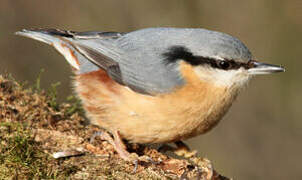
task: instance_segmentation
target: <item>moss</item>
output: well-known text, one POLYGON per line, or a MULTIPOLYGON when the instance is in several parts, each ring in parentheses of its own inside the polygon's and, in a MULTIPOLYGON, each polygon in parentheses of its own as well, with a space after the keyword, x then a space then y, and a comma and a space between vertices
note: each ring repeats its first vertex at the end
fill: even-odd
POLYGON ((0 125, 0 135, 1 139, 0 146, 0 179, 13 178, 26 179, 35 177, 40 178, 47 179, 55 177, 55 171, 50 170, 46 163, 49 158, 48 154, 45 153, 44 154, 39 145, 34 139, 28 128, 24 124, 12 122, 2 122, 0 125))

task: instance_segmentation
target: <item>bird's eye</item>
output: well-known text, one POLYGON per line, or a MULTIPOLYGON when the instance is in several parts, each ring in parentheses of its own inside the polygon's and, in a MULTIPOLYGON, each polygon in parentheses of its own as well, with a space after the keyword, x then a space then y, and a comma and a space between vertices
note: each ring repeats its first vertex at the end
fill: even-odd
POLYGON ((220 61, 217 63, 218 67, 225 70, 230 68, 230 63, 226 61, 222 60, 223 61, 220 61))

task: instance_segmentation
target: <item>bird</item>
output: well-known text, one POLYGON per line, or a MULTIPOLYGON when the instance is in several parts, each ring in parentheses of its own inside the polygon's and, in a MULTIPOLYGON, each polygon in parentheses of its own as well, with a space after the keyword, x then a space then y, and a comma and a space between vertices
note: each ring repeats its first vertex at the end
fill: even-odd
POLYGON ((199 28, 188 28, 156 27, 136 30, 131 32, 91 31, 81 32, 53 29, 23 29, 15 34, 31 38, 53 46, 58 52, 62 54, 71 66, 74 73, 73 83, 75 92, 81 100, 87 116, 91 124, 99 126, 109 132, 101 135, 112 145, 121 158, 128 161, 133 159, 125 146, 124 140, 134 143, 142 144, 175 143, 177 147, 176 150, 183 149, 186 153, 190 152, 189 148, 183 141, 189 138, 204 134, 216 126, 230 108, 240 91, 246 87, 250 79, 256 75, 276 73, 286 71, 282 66, 269 64, 257 61, 245 44, 238 39, 225 33, 199 28))

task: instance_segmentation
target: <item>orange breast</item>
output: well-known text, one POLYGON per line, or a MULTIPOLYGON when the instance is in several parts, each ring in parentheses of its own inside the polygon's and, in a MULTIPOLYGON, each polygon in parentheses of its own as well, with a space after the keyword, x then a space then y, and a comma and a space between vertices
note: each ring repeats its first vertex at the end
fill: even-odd
POLYGON ((186 81, 185 86, 176 88, 174 92, 167 94, 163 94, 156 96, 149 96, 136 93, 116 83, 102 70, 82 75, 77 75, 75 81, 75 88, 79 96, 82 100, 83 104, 92 123, 102 127, 110 131, 118 130, 123 138, 139 143, 156 143, 169 142, 184 139, 204 133, 213 127, 218 122, 228 109, 237 93, 235 93, 227 88, 213 86, 207 82, 203 82, 194 74, 191 66, 185 63, 181 63, 181 71, 186 81))

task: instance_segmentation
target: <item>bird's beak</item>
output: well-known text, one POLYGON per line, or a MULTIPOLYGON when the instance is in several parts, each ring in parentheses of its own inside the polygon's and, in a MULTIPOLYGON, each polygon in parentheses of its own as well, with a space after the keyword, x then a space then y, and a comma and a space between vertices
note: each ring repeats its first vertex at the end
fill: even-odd
POLYGON ((269 64, 259 62, 254 60, 250 60, 248 63, 248 73, 252 75, 264 74, 268 74, 280 72, 285 72, 285 70, 282 66, 269 64))

